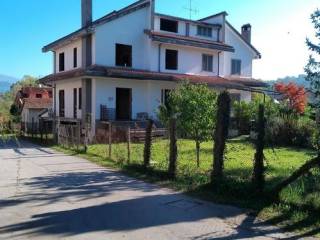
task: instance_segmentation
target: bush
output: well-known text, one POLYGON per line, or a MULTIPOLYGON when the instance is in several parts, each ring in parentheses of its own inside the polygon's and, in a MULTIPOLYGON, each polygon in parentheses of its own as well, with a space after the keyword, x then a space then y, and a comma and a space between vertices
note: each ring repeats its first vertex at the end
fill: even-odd
POLYGON ((316 130, 316 126, 315 122, 307 118, 293 118, 295 119, 277 117, 269 120, 267 126, 266 141, 268 144, 282 146, 291 146, 311 148, 313 147, 313 137, 316 130))

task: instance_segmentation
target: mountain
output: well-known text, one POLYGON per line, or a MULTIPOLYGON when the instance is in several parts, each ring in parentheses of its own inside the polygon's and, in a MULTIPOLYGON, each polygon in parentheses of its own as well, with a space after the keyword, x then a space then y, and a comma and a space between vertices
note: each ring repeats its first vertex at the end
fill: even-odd
POLYGON ((13 77, 8 76, 0 74, 0 93, 3 93, 9 90, 11 85, 16 82, 18 81, 18 79, 13 77))
POLYGON ((284 83, 288 84, 288 83, 292 82, 300 86, 305 86, 303 87, 308 88, 310 87, 310 83, 305 79, 306 75, 300 74, 302 75, 294 76, 289 76, 282 78, 278 78, 277 80, 273 80, 269 82, 272 84, 277 83, 284 83))

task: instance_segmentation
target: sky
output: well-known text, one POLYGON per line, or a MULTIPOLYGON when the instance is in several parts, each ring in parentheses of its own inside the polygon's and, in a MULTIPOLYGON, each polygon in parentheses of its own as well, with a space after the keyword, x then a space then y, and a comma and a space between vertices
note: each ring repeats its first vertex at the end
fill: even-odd
MULTIPOLYGON (((255 78, 271 80, 287 76, 295 76, 303 73, 303 69, 307 61, 309 53, 305 44, 305 40, 307 36, 312 38, 314 34, 313 26, 310 20, 310 15, 316 8, 320 8, 320 0, 192 0, 193 7, 196 11, 192 15, 192 19, 198 19, 225 10, 228 14, 227 20, 239 30, 244 23, 252 23, 252 44, 262 53, 262 59, 254 61, 253 74, 255 78)), ((41 53, 41 48, 45 45, 76 30, 80 27, 80 0, 0 0, 0 27, 1 31, 0 44, 0 74, 21 78, 23 75, 44 76, 52 72, 52 53, 41 53)), ((189 18, 188 6, 190 0, 156 0, 156 11, 162 13, 189 18)), ((134 0, 93 0, 93 8, 94 20, 110 12, 126 6, 134 2, 134 0)))

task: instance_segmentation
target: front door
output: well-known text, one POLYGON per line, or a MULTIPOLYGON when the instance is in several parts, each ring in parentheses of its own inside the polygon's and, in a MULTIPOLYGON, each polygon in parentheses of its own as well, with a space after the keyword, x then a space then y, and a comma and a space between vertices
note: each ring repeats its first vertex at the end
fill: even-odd
POLYGON ((116 116, 117 120, 131 120, 132 104, 132 89, 126 88, 117 88, 116 91, 116 116))

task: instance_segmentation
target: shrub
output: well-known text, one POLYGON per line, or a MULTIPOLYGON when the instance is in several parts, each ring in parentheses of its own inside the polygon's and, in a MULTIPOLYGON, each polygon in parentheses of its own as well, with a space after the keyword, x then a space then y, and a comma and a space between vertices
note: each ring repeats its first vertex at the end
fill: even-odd
POLYGON ((316 126, 315 122, 307 118, 296 118, 294 119, 277 117, 269 120, 267 125, 266 142, 272 145, 287 146, 291 146, 313 148, 313 137, 316 130, 316 126))

